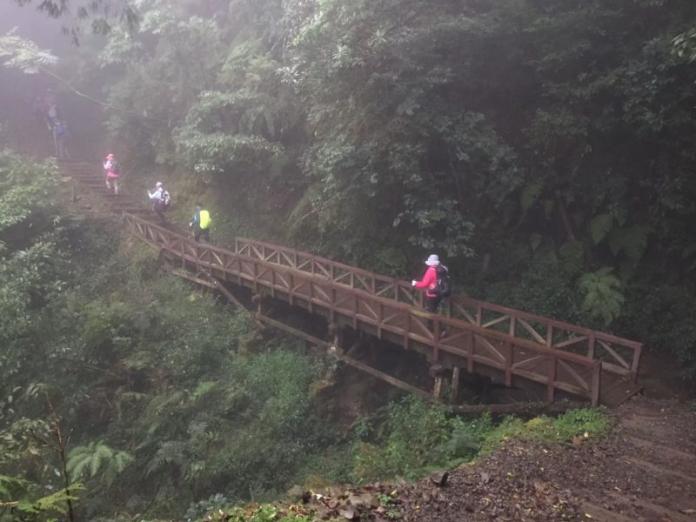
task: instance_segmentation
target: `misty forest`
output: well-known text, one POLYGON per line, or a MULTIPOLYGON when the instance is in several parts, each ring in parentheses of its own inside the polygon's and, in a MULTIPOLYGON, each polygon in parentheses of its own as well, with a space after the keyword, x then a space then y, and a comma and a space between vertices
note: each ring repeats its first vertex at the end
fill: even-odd
POLYGON ((192 522, 437 521, 688 521, 696 514, 696 1, 687 0, 0 0, 0 521, 192 522))

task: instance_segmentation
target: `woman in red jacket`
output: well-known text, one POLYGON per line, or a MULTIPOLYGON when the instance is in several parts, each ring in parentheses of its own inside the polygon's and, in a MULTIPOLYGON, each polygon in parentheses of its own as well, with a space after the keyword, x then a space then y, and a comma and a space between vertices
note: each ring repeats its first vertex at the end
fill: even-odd
POLYGON ((428 266, 421 281, 412 280, 412 286, 418 289, 425 289, 425 310, 431 313, 436 313, 439 305, 442 299, 437 290, 437 283, 438 279, 437 268, 440 264, 439 257, 433 254, 429 256, 425 263, 428 266))

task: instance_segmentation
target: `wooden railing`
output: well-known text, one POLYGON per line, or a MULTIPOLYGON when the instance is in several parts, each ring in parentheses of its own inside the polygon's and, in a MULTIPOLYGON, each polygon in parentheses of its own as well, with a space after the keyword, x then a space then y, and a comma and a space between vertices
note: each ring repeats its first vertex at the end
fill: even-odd
POLYGON ((542 318, 553 333, 544 339, 535 326, 536 316, 498 307, 494 310, 501 315, 495 320, 483 320, 489 309, 478 303, 474 315, 467 316, 469 303, 460 305, 458 299, 452 306, 464 316, 424 314, 419 307, 419 298, 406 282, 382 276, 295 250, 256 241, 237 239, 232 250, 196 243, 188 238, 130 214, 123 215, 130 231, 146 242, 175 256, 184 266, 199 267, 218 277, 233 281, 259 292, 263 289, 272 296, 306 308, 311 312, 322 310, 334 321, 350 321, 356 329, 368 327, 380 337, 386 335, 399 340, 406 349, 412 346, 425 347, 432 362, 438 362, 444 357, 454 358, 470 371, 478 364, 500 371, 507 386, 517 377, 540 383, 546 387, 547 400, 551 401, 559 390, 589 399, 594 404, 598 404, 603 369, 613 371, 613 365, 607 365, 593 354, 578 354, 565 349, 581 342, 559 343, 553 332, 565 324, 542 318), (531 335, 530 340, 518 334, 517 325, 531 335), (505 331, 495 327, 506 321, 513 325, 505 331))
MULTIPOLYGON (((581 327, 569 323, 474 299, 464 296, 454 296, 445 302, 442 314, 449 317, 463 320, 487 330, 504 333, 521 340, 529 340, 551 349, 578 354, 601 361, 604 369, 621 376, 630 375, 635 381, 642 350, 641 343, 581 327)), ((317 276, 349 288, 356 289, 413 306, 423 306, 422 292, 414 292, 409 282, 377 274, 297 250, 260 241, 238 238, 234 244, 234 252, 240 255, 257 259, 317 276)))

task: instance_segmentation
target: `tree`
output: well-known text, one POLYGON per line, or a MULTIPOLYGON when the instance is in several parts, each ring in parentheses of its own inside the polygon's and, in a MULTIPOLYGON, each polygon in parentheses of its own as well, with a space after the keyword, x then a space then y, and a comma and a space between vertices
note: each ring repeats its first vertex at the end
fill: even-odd
POLYGON ((136 26, 138 18, 132 0, 14 0, 19 6, 33 6, 39 11, 52 18, 70 18, 71 24, 65 28, 77 45, 80 41, 80 36, 82 32, 82 26, 83 22, 89 22, 93 33, 98 34, 106 34, 110 32, 114 23, 121 24, 131 27, 136 26))

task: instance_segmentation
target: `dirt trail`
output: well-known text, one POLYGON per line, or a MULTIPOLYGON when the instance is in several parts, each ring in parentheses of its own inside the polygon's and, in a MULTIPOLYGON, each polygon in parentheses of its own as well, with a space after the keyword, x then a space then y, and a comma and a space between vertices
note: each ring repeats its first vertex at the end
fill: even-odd
POLYGON ((471 466, 464 466, 451 474, 448 486, 439 489, 425 481, 403 492, 405 521, 484 521, 527 520, 531 521, 594 520, 609 522, 645 521, 656 522, 696 522, 696 410, 675 401, 661 401, 637 397, 616 410, 619 425, 609 438, 599 443, 550 447, 511 442, 491 456, 471 466))

